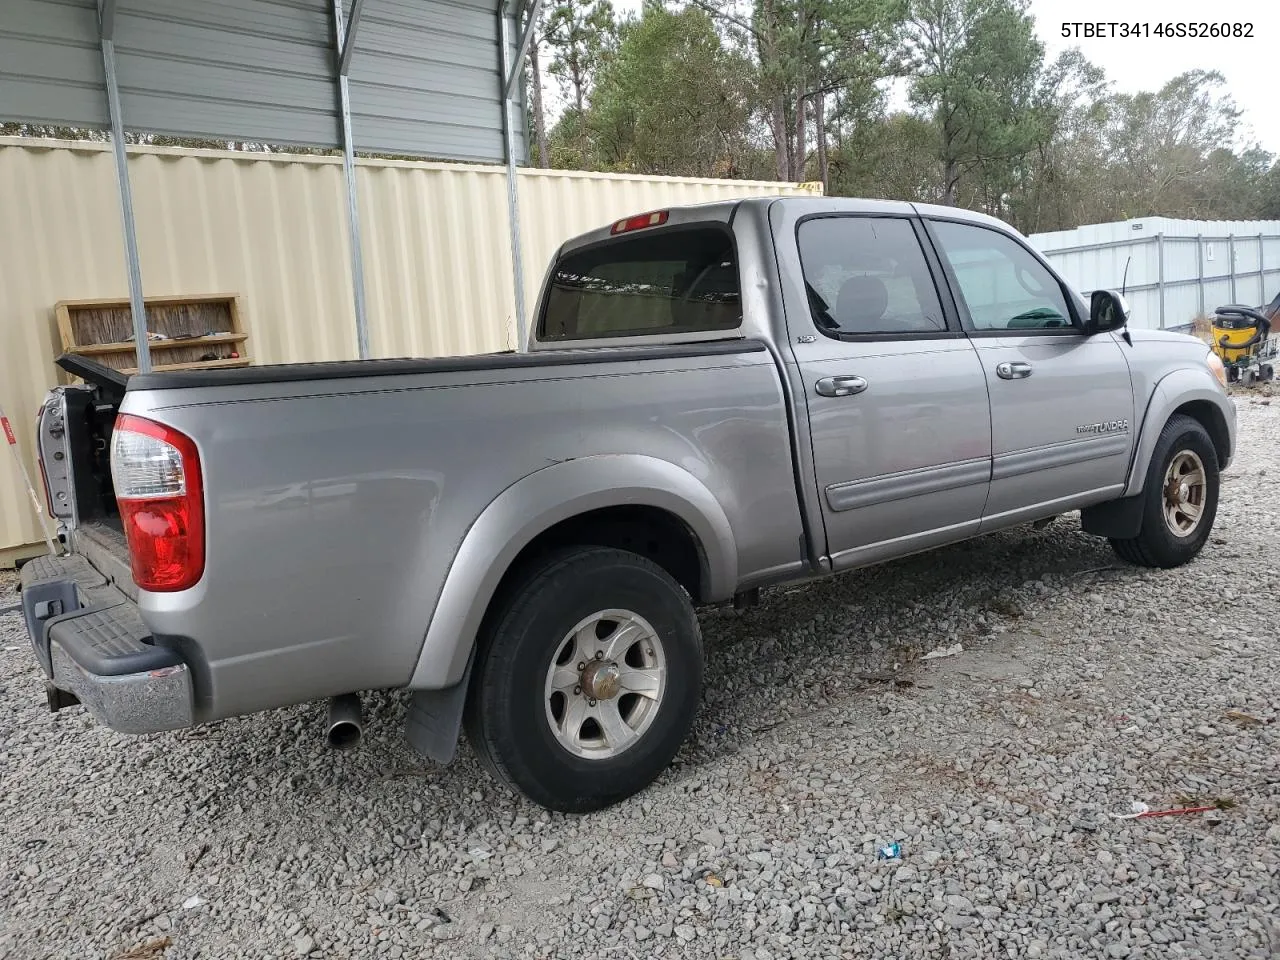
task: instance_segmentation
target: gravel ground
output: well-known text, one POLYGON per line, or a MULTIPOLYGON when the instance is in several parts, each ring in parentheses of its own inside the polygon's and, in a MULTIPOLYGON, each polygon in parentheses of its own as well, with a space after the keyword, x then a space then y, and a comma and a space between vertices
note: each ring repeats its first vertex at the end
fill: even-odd
MULTIPOLYGON (((1200 561, 1183 570, 1156 573, 1125 567, 1067 517, 1038 532, 1027 528, 765 598, 757 609, 704 615, 711 667, 695 736, 659 784, 629 802, 587 818, 551 815, 494 787, 466 749, 448 771, 425 768, 401 742, 399 701, 374 697, 365 744, 351 755, 324 749, 320 704, 176 734, 129 738, 96 727, 80 710, 49 715, 17 615, 0 615, 0 955, 7 958, 444 957, 752 958, 917 957, 1274 957, 1280 954, 1280 738, 1275 596, 1280 586, 1280 513, 1271 479, 1280 471, 1280 402, 1240 399, 1242 452, 1226 479, 1218 526, 1200 561), (1121 821, 1135 799, 1156 808, 1215 805, 1213 813, 1121 821), (962 654, 922 661, 922 653, 958 645, 962 654), (901 856, 882 860, 877 849, 896 841, 901 856)), ((0 582, 0 610, 13 603, 12 574, 0 582)))

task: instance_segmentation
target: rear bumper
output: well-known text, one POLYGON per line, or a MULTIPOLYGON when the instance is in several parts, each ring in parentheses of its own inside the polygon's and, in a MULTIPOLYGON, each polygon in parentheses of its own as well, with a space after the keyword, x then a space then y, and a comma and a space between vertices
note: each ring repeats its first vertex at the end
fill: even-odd
POLYGON ((176 651, 155 645, 133 602, 95 570, 82 556, 71 555, 57 558, 41 557, 25 565, 21 572, 23 610, 34 653, 51 685, 74 695, 99 723, 123 733, 146 733, 190 727, 194 721, 192 672, 176 651))

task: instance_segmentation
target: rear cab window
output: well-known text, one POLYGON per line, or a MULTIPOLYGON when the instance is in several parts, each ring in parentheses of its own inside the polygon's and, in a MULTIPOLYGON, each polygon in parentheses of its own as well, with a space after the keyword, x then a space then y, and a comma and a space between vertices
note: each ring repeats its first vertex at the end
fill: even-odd
POLYGON ((733 331, 742 325, 742 305, 738 266, 732 235, 723 225, 705 225, 674 227, 608 241, 567 254, 554 267, 538 321, 537 338, 543 342, 551 342, 733 331))

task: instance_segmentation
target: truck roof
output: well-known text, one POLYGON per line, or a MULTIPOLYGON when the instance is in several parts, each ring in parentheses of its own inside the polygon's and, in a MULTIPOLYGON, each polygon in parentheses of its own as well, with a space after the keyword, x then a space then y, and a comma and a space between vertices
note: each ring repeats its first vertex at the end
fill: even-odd
MULTIPOLYGON (((801 209, 810 208, 813 213, 856 213, 907 216, 933 216, 979 223, 1008 231, 1012 229, 1009 224, 988 215, 957 207, 892 200, 865 198, 784 195, 779 194, 659 208, 668 215, 665 228, 687 223, 731 222, 736 211, 743 206, 765 207, 780 204, 801 209)), ((574 250, 610 239, 619 220, 571 238, 557 250, 556 259, 574 250)), ((651 211, 637 211, 628 216, 639 216, 651 211)))

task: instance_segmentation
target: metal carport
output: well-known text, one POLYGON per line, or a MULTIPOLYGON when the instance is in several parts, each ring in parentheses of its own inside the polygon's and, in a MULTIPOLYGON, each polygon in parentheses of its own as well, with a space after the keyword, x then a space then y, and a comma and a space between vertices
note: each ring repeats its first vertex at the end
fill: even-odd
POLYGON ((241 141, 342 150, 358 353, 364 359, 369 353, 354 152, 505 163, 518 338, 522 345, 526 328, 515 167, 526 155, 521 67, 542 0, 5 0, 0 6, 0 119, 31 124, 110 130, 119 190, 132 317, 141 373, 151 367, 125 145, 125 132, 241 141))

